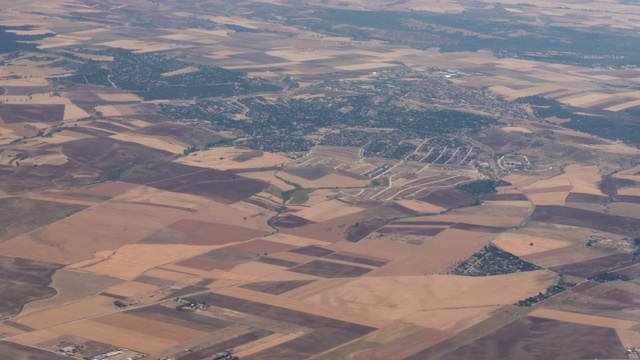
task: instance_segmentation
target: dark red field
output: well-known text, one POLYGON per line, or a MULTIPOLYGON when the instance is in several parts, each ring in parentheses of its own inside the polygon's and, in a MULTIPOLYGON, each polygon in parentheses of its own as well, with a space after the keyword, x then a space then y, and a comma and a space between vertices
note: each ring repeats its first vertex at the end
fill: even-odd
POLYGON ((28 199, 29 198, 11 197, 0 198, 0 224, 4 224, 0 229, 0 242, 2 242, 24 233, 37 229, 67 217, 77 212, 87 208, 86 206, 53 202, 28 199))
POLYGON ((373 220, 360 223, 349 228, 346 232, 346 237, 348 241, 353 242, 357 242, 363 239, 372 233, 383 227, 388 224, 392 220, 386 220, 382 219, 380 220, 373 220))
POLYGON ((603 205, 607 203, 611 199, 607 196, 597 195, 581 193, 570 193, 566 200, 568 202, 587 203, 591 203, 603 205))
POLYGON ((244 285, 239 287, 256 291, 275 295, 279 295, 292 290, 308 284, 315 280, 300 280, 298 281, 287 281, 265 282, 257 282, 244 285))
POLYGON ((291 252, 306 255, 318 257, 323 257, 331 254, 335 252, 334 251, 324 248, 316 246, 305 246, 307 247, 303 247, 290 250, 288 251, 291 252))
MULTIPOLYGON (((478 359, 516 359, 520 360, 557 359, 626 359, 626 352, 614 329, 583 325, 533 317, 525 317, 501 328, 494 332, 480 338, 476 341, 439 358, 443 360, 478 359)), ((407 359, 424 359, 419 353, 407 359)))
POLYGON ((51 352, 42 350, 27 346, 6 341, 0 341, 0 359, 5 360, 68 360, 68 357, 51 352))
POLYGON ((86 167, 97 170, 102 176, 107 176, 111 171, 130 164, 163 159, 167 158, 173 154, 168 152, 147 147, 133 143, 120 141, 109 138, 88 138, 64 143, 62 146, 62 152, 69 158, 70 162, 79 164, 83 167, 86 167))
POLYGON ((273 258, 263 256, 258 259, 257 262, 269 264, 278 266, 289 267, 293 267, 299 265, 299 263, 294 262, 290 261, 273 258))
POLYGON ((640 220, 617 216, 606 215, 601 213, 562 206, 548 205, 550 206, 537 206, 531 218, 532 221, 537 221, 565 225, 581 227, 628 236, 633 236, 633 229, 640 229, 640 220))
POLYGON ((470 193, 455 189, 442 189, 440 190, 436 190, 432 192, 428 195, 423 197, 417 198, 417 200, 430 203, 448 209, 452 208, 456 208, 473 204, 476 201, 470 193))
POLYGON ((228 204, 244 200, 260 192, 270 186, 268 183, 258 180, 246 178, 227 172, 217 170, 208 169, 187 174, 178 172, 176 176, 181 175, 185 175, 155 182, 151 178, 146 181, 135 182, 145 184, 163 190, 200 196, 220 202, 228 204))
POLYGON ((359 277, 371 271, 371 269, 337 263, 317 260, 311 262, 289 269, 289 271, 328 278, 338 278, 359 277))
POLYGON ((0 118, 5 124, 37 122, 42 122, 46 123, 55 122, 61 122, 64 116, 65 106, 64 104, 47 104, 29 105, 7 104, 0 104, 0 118))
POLYGON ((23 305, 34 300, 50 297, 56 294, 56 290, 50 287, 51 279, 53 275, 61 266, 59 265, 23 259, 4 257, 0 256, 0 289, 2 289, 2 296, 0 299, 0 320, 16 314, 21 310, 23 305))
POLYGON ((292 215, 287 215, 283 217, 278 217, 273 223, 274 226, 284 228, 295 228, 313 224, 316 223, 298 216, 292 215))
POLYGON ((414 216, 419 214, 419 212, 413 210, 405 207, 401 205, 396 203, 391 203, 393 204, 387 205, 387 207, 400 212, 406 215, 414 216))
POLYGON ((551 271, 585 278, 604 272, 609 272, 632 265, 634 262, 630 254, 619 253, 611 255, 582 262, 574 263, 557 267, 550 268, 551 271))

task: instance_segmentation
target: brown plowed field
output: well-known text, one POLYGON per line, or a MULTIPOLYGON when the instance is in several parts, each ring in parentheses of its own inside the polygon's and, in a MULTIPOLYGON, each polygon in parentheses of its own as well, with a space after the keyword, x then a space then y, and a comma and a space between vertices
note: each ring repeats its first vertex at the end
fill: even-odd
POLYGON ((609 200, 609 197, 607 196, 598 195, 582 193, 570 193, 568 197, 566 198, 566 202, 589 203, 597 204, 602 205, 606 204, 609 200))
POLYGON ((339 329, 357 334, 364 335, 375 330, 375 328, 354 323, 343 321, 277 306, 265 304, 253 301, 215 293, 208 293, 191 297, 198 301, 204 301, 217 307, 224 308, 256 316, 314 329, 325 328, 339 329))
POLYGON ((285 281, 263 282, 259 282, 243 285, 240 287, 247 289, 261 292, 275 295, 279 295, 295 289, 308 284, 315 280, 301 280, 297 281, 285 281))
POLYGON ((0 198, 0 225, 0 242, 10 239, 16 236, 42 227, 71 215, 88 207, 85 206, 46 201, 34 200, 26 198, 15 197, 0 198))
POLYGON ((246 240, 264 235, 263 231, 231 225, 186 219, 182 219, 170 225, 169 228, 182 232, 187 236, 183 243, 189 245, 219 245, 246 240))
POLYGON ((50 297, 56 294, 56 289, 49 287, 52 277, 56 270, 60 268, 59 265, 23 259, 4 257, 0 257, 0 289, 2 289, 2 296, 0 299, 0 319, 8 317, 16 314, 21 310, 23 305, 34 300, 50 297))
POLYGON ((24 123, 60 122, 64 119, 65 104, 44 104, 30 105, 8 104, 0 104, 0 117, 5 124, 24 123))
POLYGON ((371 269, 337 263, 316 260, 290 269, 288 271, 329 278, 359 277, 371 271, 371 269))
POLYGON ((107 176, 111 171, 130 164, 154 160, 158 160, 166 158, 172 155, 168 152, 151 148, 141 145, 133 143, 115 140, 110 138, 88 138, 67 142, 62 145, 62 153, 68 157, 71 163, 78 163, 84 167, 88 167, 97 171, 103 176, 107 176))
MULTIPOLYGON (((583 325, 532 317, 525 317, 501 328, 490 334, 482 337, 470 344, 453 351, 438 359, 445 360, 474 359, 517 359, 521 360, 548 359, 622 359, 626 358, 626 352, 614 329, 583 325)), ((423 359, 419 353, 407 359, 423 359)))
POLYGON ((632 256, 629 254, 618 253, 607 256, 581 262, 550 268, 550 270, 561 273, 586 278, 600 273, 614 271, 617 269, 623 268, 633 264, 632 256))
POLYGON ((307 247, 298 248, 290 250, 288 251, 291 252, 306 255, 318 257, 323 257, 331 254, 335 252, 334 251, 324 248, 316 246, 305 246, 307 247))
POLYGON ((288 267, 293 267, 298 265, 300 264, 296 262, 279 259, 267 257, 260 257, 257 261, 257 262, 274 265, 279 266, 288 267))
POLYGON ((640 278, 640 264, 636 264, 619 270, 617 270, 615 272, 635 279, 636 278, 640 278))
POLYGON ((434 205, 442 207, 447 209, 456 208, 473 204, 475 200, 472 195, 466 192, 455 189, 443 189, 441 190, 436 190, 432 192, 428 195, 423 197, 417 198, 417 200, 430 203, 434 205))
POLYGON ((260 180, 251 179, 242 177, 229 172, 207 169, 207 170, 196 172, 190 174, 146 184, 149 186, 163 190, 200 196, 220 202, 228 204, 244 200, 260 192, 271 185, 260 180))
POLYGON ((0 341, 0 359, 7 360, 68 360, 68 357, 51 352, 42 350, 27 346, 6 341, 0 341))
POLYGON ((618 216, 611 216, 596 212, 567 207, 550 205, 548 206, 537 206, 530 220, 565 225, 581 227, 591 229, 629 236, 634 234, 630 230, 630 228, 640 229, 640 219, 625 218, 618 216))
POLYGON ((339 329, 331 328, 318 328, 313 331, 297 338, 284 343, 242 358, 249 360, 267 359, 290 360, 308 359, 314 355, 331 349, 361 336, 361 335, 339 329))
POLYGON ((125 313, 135 315, 146 318, 153 319, 159 321, 207 332, 213 332, 231 325, 231 323, 214 317, 201 315, 194 313, 180 311, 172 308, 159 305, 154 305, 152 306, 142 307, 134 310, 128 311, 125 313))
POLYGON ((357 226, 353 226, 348 229, 346 233, 346 237, 349 242, 355 242, 359 241, 388 224, 392 220, 374 220, 370 221, 364 222, 357 226))

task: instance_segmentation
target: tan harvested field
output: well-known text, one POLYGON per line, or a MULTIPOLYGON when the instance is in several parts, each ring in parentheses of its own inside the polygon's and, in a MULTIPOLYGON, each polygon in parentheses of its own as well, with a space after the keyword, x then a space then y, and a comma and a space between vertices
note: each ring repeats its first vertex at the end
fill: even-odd
POLYGON ((187 165, 205 168, 211 168, 220 170, 241 169, 266 168, 280 165, 288 163, 290 159, 280 155, 264 152, 261 156, 252 158, 245 161, 236 161, 234 158, 241 155, 252 151, 253 150, 234 147, 217 147, 212 149, 193 153, 185 157, 179 158, 176 162, 187 165))
POLYGON ((123 313, 117 313, 96 318, 93 321, 103 324, 138 332, 144 334, 165 339, 169 341, 182 342, 207 334, 205 332, 189 328, 134 315, 123 313))
POLYGON ((449 275, 370 277, 362 277, 343 285, 338 284, 320 294, 307 297, 304 301, 326 306, 334 306, 364 318, 375 317, 414 323, 414 317, 417 312, 473 307, 487 307, 511 304, 519 300, 536 294, 555 282, 558 276, 550 272, 538 271, 524 273, 485 277, 469 277, 449 275))
POLYGON ((149 245, 129 244, 120 248, 113 253, 106 259, 96 261, 95 264, 84 262, 80 269, 72 265, 68 267, 83 271, 118 278, 126 280, 130 280, 140 275, 144 272, 152 268, 184 259, 210 251, 217 247, 212 246, 168 245, 161 245, 157 244, 149 245))
POLYGON ((252 263, 243 264, 235 266, 231 272, 237 274, 251 276, 257 279, 276 273, 286 270, 286 268, 281 266, 274 265, 262 263, 250 262, 252 263))
POLYGON ((163 350, 178 344, 178 342, 169 340, 165 338, 145 334, 137 331, 92 320, 84 320, 86 321, 76 322, 58 327, 57 331, 103 343, 110 344, 126 348, 151 354, 155 356, 161 354, 163 350))
MULTIPOLYGON (((377 270, 371 272, 366 276, 371 277, 383 276, 388 277, 392 276, 421 275, 437 273, 442 272, 456 263, 468 257, 489 243, 489 239, 495 234, 453 229, 447 229, 420 245, 414 246, 413 250, 404 256, 398 257, 392 262, 385 266, 377 270)), ((348 250, 355 252, 351 249, 348 250)))
POLYGON ((419 213, 438 213, 446 209, 429 203, 420 201, 414 200, 398 200, 397 203, 411 210, 415 211, 419 213))
POLYGON ((141 294, 146 294, 151 293, 159 289, 159 287, 153 285, 136 282, 127 282, 114 286, 105 290, 104 293, 109 294, 125 297, 129 297, 141 294))
POLYGON ((259 230, 268 233, 271 229, 266 223, 273 213, 261 208, 251 206, 240 203, 229 205, 216 202, 211 202, 206 207, 189 217, 191 220, 206 221, 214 220, 221 223, 259 230))
POLYGON ((122 133, 110 136, 111 138, 122 141, 136 143, 145 146, 169 152, 175 154, 182 154, 187 147, 185 145, 178 143, 174 141, 167 140, 163 140, 156 137, 147 136, 139 135, 134 135, 127 133, 122 133))
POLYGON ((76 321, 84 318, 107 313, 113 312, 117 309, 113 304, 114 299, 109 297, 101 296, 94 296, 66 305, 53 308, 40 310, 17 318, 14 322, 37 329, 42 329, 47 328, 65 323, 76 321))
POLYGON ((598 316, 575 313, 544 308, 540 308, 528 314, 531 316, 574 323, 602 327, 608 327, 618 329, 625 329, 627 330, 639 324, 638 322, 618 319, 598 316))
POLYGON ((521 126, 506 126, 508 127, 503 127, 500 129, 506 132, 518 132, 527 133, 531 133, 533 132, 529 129, 525 127, 521 126))
POLYGON ((196 211, 205 208, 213 203, 209 200, 198 196, 167 191, 145 186, 139 186, 116 197, 117 202, 139 204, 143 204, 163 206, 178 208, 190 211, 196 211))
POLYGON ((347 204, 343 202, 335 200, 330 200, 315 205, 306 209, 296 212, 295 215, 312 221, 319 222, 325 221, 339 217, 348 215, 362 211, 364 208, 359 207, 347 204))
POLYGON ((540 237, 510 232, 501 234, 494 240, 494 244, 502 249, 511 253, 517 256, 524 256, 567 247, 572 245, 572 242, 549 238, 540 237))
POLYGON ((308 301, 302 301, 294 299, 257 292, 240 288, 231 288, 217 291, 217 293, 266 304, 326 317, 333 319, 341 320, 374 327, 382 327, 391 323, 387 320, 376 315, 368 317, 361 316, 345 309, 337 308, 326 303, 319 303, 308 301))
POLYGON ((143 205, 115 203, 108 203, 88 209, 73 216, 26 235, 21 236, 0 244, 0 251, 7 255, 66 264, 92 258, 94 252, 115 248, 119 246, 137 241, 164 227, 179 218, 188 215, 187 211, 143 205))
POLYGON ((25 315, 32 312, 43 309, 56 307, 83 299, 87 297, 93 296, 123 281, 115 278, 84 273, 66 269, 57 270, 52 279, 50 286, 56 290, 56 295, 50 298, 40 300, 28 303, 23 308, 20 315, 25 315))
POLYGON ((640 347, 640 332, 621 329, 615 329, 621 341, 625 348, 640 347))

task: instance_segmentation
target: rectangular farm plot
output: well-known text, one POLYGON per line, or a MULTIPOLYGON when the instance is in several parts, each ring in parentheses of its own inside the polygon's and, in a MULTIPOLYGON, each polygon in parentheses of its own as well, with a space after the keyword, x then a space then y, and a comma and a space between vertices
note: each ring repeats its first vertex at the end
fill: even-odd
POLYGON ((634 262, 630 254, 620 253, 602 257, 594 259, 551 268, 551 270, 561 273, 587 278, 602 272, 612 271, 632 265, 634 262))
POLYGON ((131 314, 123 313, 117 313, 96 318, 92 320, 99 323, 116 327, 125 328, 129 330, 171 341, 182 342, 204 335, 205 332, 178 325, 168 323, 155 319, 142 317, 131 314))
POLYGON ((371 271, 372 269, 331 262, 319 260, 317 260, 289 269, 288 271, 329 278, 359 277, 371 271))
POLYGON ((231 325, 229 322, 214 317, 202 315, 195 313, 185 312, 161 305, 154 305, 140 308, 125 312, 128 314, 136 315, 136 316, 148 319, 152 319, 158 321, 192 329, 204 332, 211 332, 219 330, 231 325))
POLYGON ((323 257, 331 254, 335 252, 334 251, 320 247, 316 246, 308 246, 304 247, 291 250, 288 251, 291 252, 299 254, 312 256, 319 257, 323 257))
POLYGON ((209 293, 191 297, 198 301, 206 301, 207 304, 214 304, 214 306, 265 318, 309 328, 326 328, 339 329, 358 334, 364 335, 375 330, 375 328, 350 322, 335 319, 300 311, 253 301, 216 293, 209 293))
POLYGON ((10 360, 64 360, 69 358, 67 356, 59 355, 48 351, 42 350, 29 346, 14 343, 6 341, 0 341, 0 358, 10 360))
POLYGON ((293 280, 291 281, 280 281, 262 282, 258 282, 242 285, 241 288, 247 289, 251 290, 270 294, 275 295, 279 295, 298 288, 308 284, 315 280, 293 280))
POLYGON ((227 204, 234 203, 248 198, 260 192, 270 186, 268 183, 258 180, 246 178, 227 172, 209 169, 170 179, 162 180, 148 185, 163 190, 200 196, 227 204))
POLYGON ((187 236, 183 243, 189 245, 219 245, 246 240, 264 235, 263 231, 226 224, 209 222, 187 219, 182 219, 170 225, 169 228, 182 232, 187 236))
POLYGON ((5 124, 24 123, 60 122, 64 119, 65 104, 44 104, 30 105, 8 104, 0 104, 0 118, 5 124))

